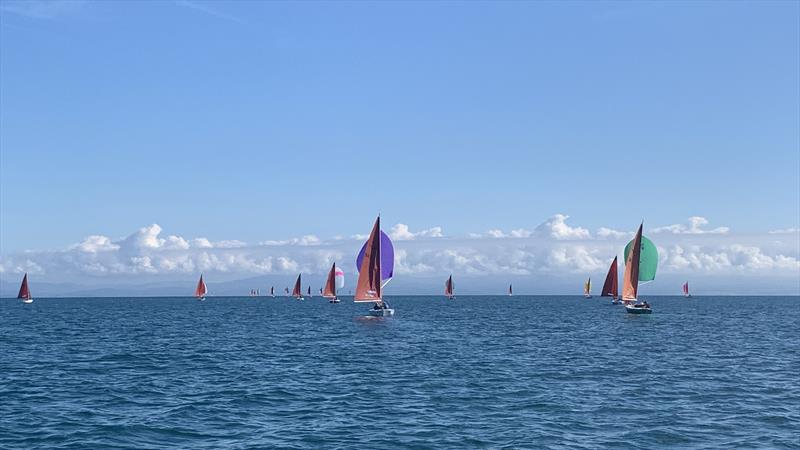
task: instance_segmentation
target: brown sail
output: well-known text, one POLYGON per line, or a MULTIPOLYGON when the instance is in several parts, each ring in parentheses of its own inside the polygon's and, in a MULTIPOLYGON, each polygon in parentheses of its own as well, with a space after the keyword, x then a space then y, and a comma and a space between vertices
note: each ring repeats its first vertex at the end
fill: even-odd
POLYGON ((198 282, 195 292, 195 297, 200 298, 206 297, 205 296, 207 292, 207 288, 203 278, 203 277, 202 273, 201 276, 198 282))
POLYGON ((18 299, 30 300, 32 298, 30 292, 28 284, 27 273, 25 273, 22 281, 18 295, 18 299))
POLYGON ((371 232, 365 248, 364 258, 359 269, 359 273, 354 302, 382 302, 381 281, 381 273, 380 216, 378 216, 371 232))
POLYGON ((604 284, 601 293, 601 297, 613 297, 615 300, 618 296, 618 263, 616 255, 610 267, 604 284))
POLYGON ((302 298, 301 289, 301 274, 299 274, 292 292, 292 296, 296 298, 302 298))
POLYGON ((454 286, 453 285, 452 275, 450 275, 450 276, 446 282, 445 287, 445 294, 448 298, 452 298, 454 296, 453 293, 454 286))
POLYGON ((335 274, 336 270, 336 266, 335 261, 331 268, 325 285, 323 291, 322 296, 326 298, 336 298, 335 274))
POLYGON ((623 282, 623 293, 622 297, 624 301, 637 301, 639 274, 639 270, 641 247, 643 224, 641 223, 634 239, 630 252, 627 256, 623 282))

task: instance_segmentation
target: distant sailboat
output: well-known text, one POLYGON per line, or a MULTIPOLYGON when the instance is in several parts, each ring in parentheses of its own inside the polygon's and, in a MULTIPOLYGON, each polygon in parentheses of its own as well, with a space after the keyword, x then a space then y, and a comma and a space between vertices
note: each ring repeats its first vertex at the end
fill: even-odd
POLYGON ((286 287, 285 290, 285 294, 288 298, 289 297, 290 291, 288 287, 286 287))
POLYGON ((337 271, 335 261, 330 270, 323 290, 322 291, 322 296, 329 299, 329 303, 339 303, 340 301, 337 296, 336 275, 337 271))
POLYGON ((591 278, 590 278, 585 282, 584 287, 584 297, 588 299, 592 298, 591 291, 591 278))
POLYGON ((203 274, 201 274, 200 278, 196 287, 195 293, 194 295, 198 300, 203 301, 205 300, 205 297, 207 293, 207 287, 205 282, 204 281, 203 274))
POLYGON ((689 288, 688 281, 683 284, 682 289, 684 297, 689 298, 691 298, 692 297, 690 293, 689 292, 689 288))
POLYGON ((369 315, 382 317, 394 315, 394 310, 389 307, 388 303, 383 300, 383 288, 392 277, 394 260, 391 241, 386 234, 380 230, 380 216, 378 216, 368 239, 362 248, 357 261, 359 272, 354 302, 374 302, 374 306, 368 313, 369 315))
POLYGON ((639 301, 638 296, 638 291, 640 276, 640 271, 642 244, 642 236, 643 224, 641 224, 630 247, 630 251, 626 253, 626 264, 623 281, 623 300, 627 312, 637 314, 651 314, 652 310, 649 304, 645 301, 639 301))
POLYGON ((28 304, 32 303, 33 299, 28 285, 28 280, 27 273, 25 273, 23 278, 17 298, 22 300, 23 303, 28 304))
POLYGON ((307 289, 307 294, 309 298, 313 298, 311 286, 309 285, 307 289))
POLYGON ((513 291, 511 283, 508 288, 508 290, 507 295, 509 296, 513 296, 513 291))
POLYGON ((611 264, 601 292, 601 297, 612 297, 612 304, 620 304, 621 302, 618 298, 618 263, 616 255, 611 264))
POLYGON ((274 286, 273 285, 270 289, 270 296, 273 298, 275 298, 274 286))
POLYGON ((298 300, 305 300, 302 296, 301 287, 301 274, 299 274, 292 292, 292 296, 296 298, 298 300))
POLYGON ((450 275, 445 284, 445 295, 448 299, 453 300, 455 299, 454 290, 454 286, 452 278, 452 275, 450 275))

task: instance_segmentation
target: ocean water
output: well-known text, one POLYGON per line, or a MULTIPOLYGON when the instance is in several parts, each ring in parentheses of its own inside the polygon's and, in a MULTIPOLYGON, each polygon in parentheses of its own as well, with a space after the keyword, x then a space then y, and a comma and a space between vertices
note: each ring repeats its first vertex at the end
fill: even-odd
POLYGON ((317 297, 301 302, 284 298, 209 298, 205 303, 186 298, 98 298, 36 299, 32 305, 0 299, 0 448, 421 448, 800 448, 800 297, 652 297, 653 316, 635 316, 601 298, 526 296, 461 296, 451 303, 440 297, 396 297, 390 298, 396 317, 383 319, 361 317, 369 306, 345 300, 334 306, 317 297))

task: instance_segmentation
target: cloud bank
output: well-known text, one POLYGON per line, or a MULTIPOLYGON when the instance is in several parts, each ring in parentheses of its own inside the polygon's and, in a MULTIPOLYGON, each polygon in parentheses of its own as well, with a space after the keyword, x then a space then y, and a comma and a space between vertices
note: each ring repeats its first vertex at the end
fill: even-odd
MULTIPOLYGON (((351 275, 355 270, 355 257, 366 236, 325 239, 312 235, 283 240, 266 240, 252 244, 234 239, 213 242, 205 237, 188 237, 165 233, 158 224, 150 224, 118 240, 104 235, 91 235, 79 242, 59 250, 31 251, 0 256, 0 274, 8 275, 29 272, 45 278, 77 280, 107 276, 172 275, 190 276, 201 272, 227 274, 230 278, 263 275, 324 274, 334 260, 351 275)), ((494 229, 461 237, 447 236, 439 226, 415 231, 408 224, 397 223, 386 232, 395 240, 395 274, 399 277, 434 277, 456 272, 460 277, 501 276, 561 276, 565 274, 591 274, 601 278, 614 256, 620 255, 634 231, 619 231, 600 226, 594 233, 585 228, 569 224, 567 215, 557 213, 531 229, 502 230, 494 229)), ((648 234, 657 246, 660 258, 659 274, 687 274, 726 277, 779 277, 800 282, 800 235, 790 229, 756 235, 735 235, 727 227, 703 228, 710 222, 702 217, 690 217, 686 223, 653 228, 648 234)))

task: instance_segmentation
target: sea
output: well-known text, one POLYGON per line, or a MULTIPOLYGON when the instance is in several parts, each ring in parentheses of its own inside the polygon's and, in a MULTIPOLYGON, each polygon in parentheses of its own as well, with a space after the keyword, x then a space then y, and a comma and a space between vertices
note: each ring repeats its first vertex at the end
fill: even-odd
POLYGON ((630 315, 604 297, 520 296, 460 296, 451 302, 440 296, 388 296, 396 315, 390 318, 365 317, 369 305, 353 303, 350 297, 335 305, 319 297, 299 301, 284 297, 209 297, 204 303, 191 298, 37 298, 30 306, 11 299, 0 299, 0 449, 120 448, 245 449, 255 448, 310 449, 593 449, 598 448, 669 449, 800 448, 800 297, 650 297, 653 315, 630 315))

